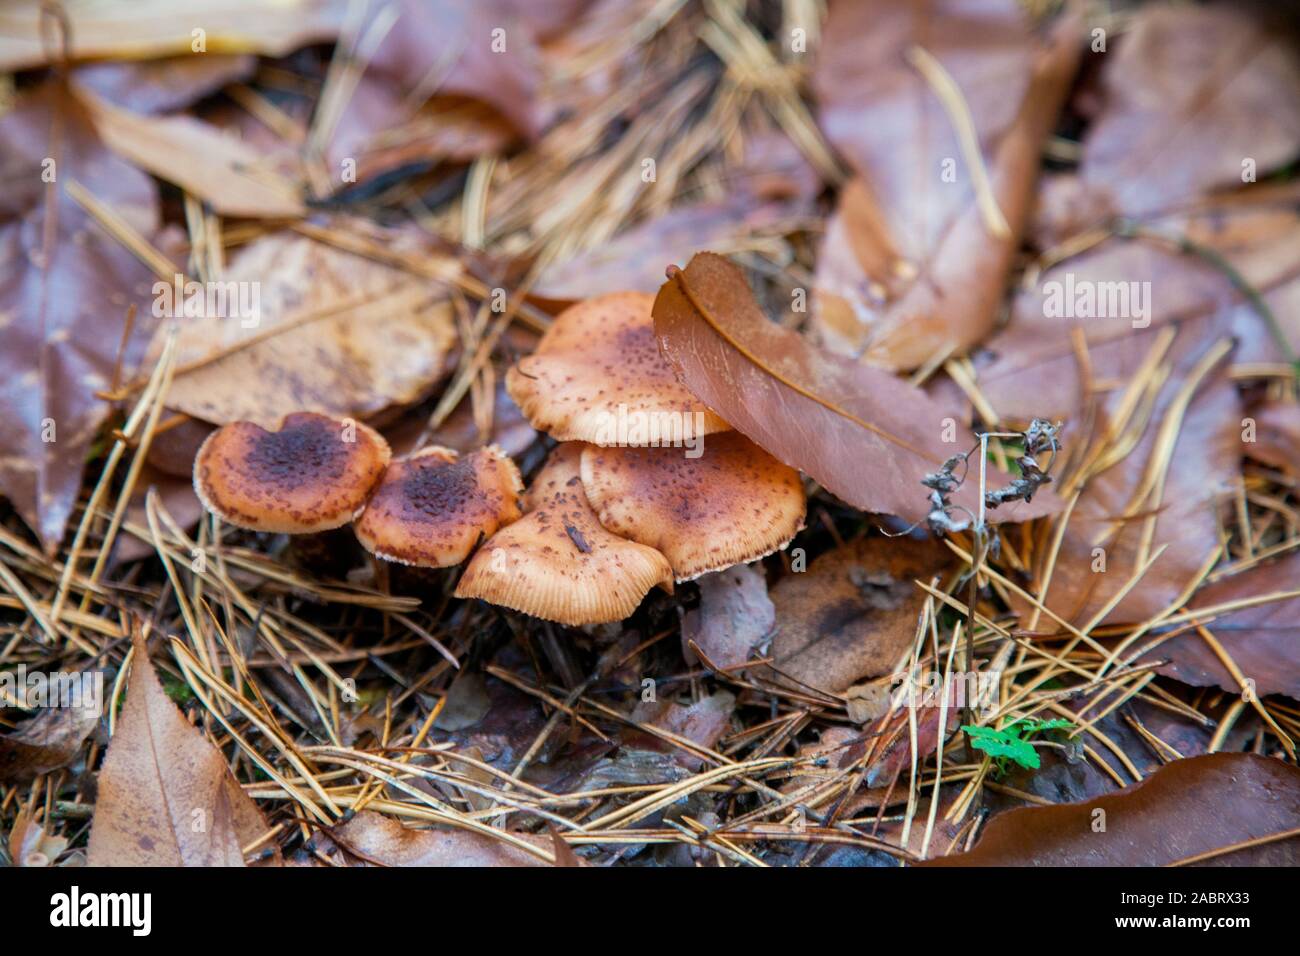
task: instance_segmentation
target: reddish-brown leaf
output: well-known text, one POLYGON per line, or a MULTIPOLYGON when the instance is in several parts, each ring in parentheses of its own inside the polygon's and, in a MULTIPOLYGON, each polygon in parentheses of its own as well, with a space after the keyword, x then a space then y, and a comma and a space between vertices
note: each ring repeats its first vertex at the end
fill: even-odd
POLYGON ((1054 187, 1059 197, 1069 192, 1068 202, 1049 213, 1053 233, 1069 234, 1117 214, 1141 218, 1215 190, 1261 179, 1300 153, 1300 99, 1293 94, 1300 86, 1300 51, 1294 33, 1263 5, 1240 4, 1178 5, 1146 4, 1138 11, 1130 28, 1103 57, 1102 108, 1086 133, 1077 179, 1054 187))
POLYGON ((892 369, 916 368, 938 353, 964 350, 990 332, 1002 301, 1006 277, 1028 216, 1043 142, 1052 129, 1079 59, 1079 24, 1063 20, 1046 46, 1031 41, 1022 10, 1010 0, 974 3, 854 2, 833 3, 825 30, 826 46, 814 79, 822 103, 821 120, 829 138, 845 153, 859 175, 842 193, 836 215, 830 220, 818 262, 813 320, 827 346, 892 369), (960 89, 973 124, 991 192, 1010 231, 993 233, 976 200, 975 179, 946 108, 929 81, 908 60, 918 47, 940 62, 960 89))
POLYGON ((74 503, 90 443, 110 409, 94 392, 109 387, 129 305, 137 306, 136 333, 128 343, 124 367, 132 371, 153 323, 150 306, 152 274, 84 212, 67 191, 74 180, 148 238, 160 226, 157 189, 149 177, 106 150, 80 100, 64 85, 54 80, 26 93, 0 121, 0 168, 6 169, 6 188, 0 195, 0 256, 7 264, 0 277, 0 328, 4 344, 0 352, 0 490, 50 551, 57 546, 74 503))
MULTIPOLYGON (((1132 787, 1085 802, 1010 810, 991 819, 972 851, 926 862, 926 866, 1160 866, 1300 828, 1300 770, 1281 761, 1250 754, 1221 753, 1174 761, 1132 787)), ((1217 856, 1209 862, 1218 865, 1295 865, 1300 862, 1300 834, 1289 838, 1217 856)))
MULTIPOLYGON (((1300 701, 1300 553, 1293 553, 1279 560, 1263 563, 1203 587, 1189 605, 1188 610, 1207 609, 1222 604, 1279 594, 1291 596, 1197 620, 1213 635, 1247 679, 1254 681, 1254 694, 1258 697, 1281 693, 1300 701)), ((1208 643, 1196 630, 1178 635, 1154 648, 1146 660, 1168 659, 1169 663, 1160 671, 1193 686, 1218 686, 1236 695, 1243 691, 1208 643)))
MULTIPOLYGON (((362 810, 346 822, 329 830, 332 839, 364 863, 394 867, 527 867, 548 865, 546 860, 523 849, 487 835, 462 829, 420 830, 407 827, 397 820, 369 810, 362 810)), ((545 852, 552 851, 551 840, 527 834, 517 837, 545 852)))
MULTIPOLYGON (((784 463, 804 471, 846 502, 864 510, 898 515, 909 521, 921 519, 929 508, 921 477, 939 468, 947 457, 970 450, 975 441, 956 410, 887 372, 815 349, 801 335, 766 320, 739 269, 721 256, 700 252, 684 270, 676 270, 657 295, 653 310, 661 350, 685 386, 730 424, 784 463)), ((1058 510, 1060 503, 1048 489, 1030 503, 1016 502, 988 514, 992 521, 1022 521, 1058 510)), ((953 499, 973 512, 978 508, 978 481, 968 481, 953 499)), ((1007 477, 990 468, 989 486, 1003 485, 1007 477)))
POLYGON ((779 672, 827 693, 839 693, 861 679, 890 674, 913 641, 925 594, 913 582, 942 572, 951 562, 951 552, 930 540, 862 538, 818 557, 804 572, 785 576, 772 590, 777 626, 772 651, 779 672))
POLYGON ((761 566, 737 565, 731 568, 702 576, 697 581, 700 591, 700 606, 684 614, 681 631, 683 655, 689 664, 697 659, 689 646, 694 643, 712 664, 721 669, 745 663, 755 647, 771 634, 776 617, 761 566))
POLYGON ((245 794, 230 771, 224 755, 184 719, 165 692, 148 657, 147 643, 137 633, 127 696, 98 779, 98 796, 89 845, 90 866, 245 866, 242 849, 265 836, 269 826, 256 804, 245 794))

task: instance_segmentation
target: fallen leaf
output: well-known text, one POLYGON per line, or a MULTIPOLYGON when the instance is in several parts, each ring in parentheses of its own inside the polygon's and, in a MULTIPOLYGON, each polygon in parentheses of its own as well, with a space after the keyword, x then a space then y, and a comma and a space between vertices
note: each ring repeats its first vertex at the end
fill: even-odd
POLYGON ((677 206, 626 231, 612 239, 547 269, 529 294, 556 304, 570 303, 602 294, 626 291, 656 292, 663 283, 663 262, 684 260, 707 249, 727 251, 744 243, 754 233, 794 217, 804 210, 800 205, 785 203, 758 203, 746 193, 726 200, 677 206))
POLYGON ((712 664, 720 668, 728 668, 743 664, 754 650, 771 632, 776 618, 761 566, 743 564, 697 578, 701 598, 699 607, 686 613, 681 628, 683 655, 688 664, 695 663, 696 658, 689 645, 694 642, 712 664))
MULTIPOLYGON (((1246 677, 1254 682, 1253 691, 1257 698, 1279 693, 1300 701, 1300 553, 1294 552, 1278 560, 1262 563, 1221 579, 1200 589, 1187 607, 1188 612, 1237 601, 1288 593, 1294 596, 1226 612, 1200 620, 1246 677)), ((1174 637, 1153 649, 1143 660, 1169 660, 1159 671, 1192 686, 1217 686, 1236 695, 1243 690, 1201 635, 1194 630, 1174 637)))
POLYGON ((4 13, 5 29, 0 38, 0 71, 9 72, 51 64, 51 55, 65 50, 70 59, 139 59, 194 52, 200 28, 205 48, 214 53, 254 52, 277 57, 305 45, 333 41, 340 27, 348 4, 342 0, 280 0, 274 4, 259 0, 191 0, 181 7, 172 0, 125 0, 69 5, 66 9, 69 29, 65 47, 50 43, 48 32, 42 33, 42 0, 10 0, 4 13))
POLYGON ((228 216, 278 218, 298 218, 306 212, 300 187, 293 177, 282 175, 260 154, 246 143, 187 115, 147 116, 123 109, 83 87, 81 93, 99 137, 115 152, 137 166, 207 202, 215 212, 228 216))
POLYGON ((224 755, 183 718, 164 690, 148 657, 147 644, 137 631, 133 638, 133 663, 126 698, 98 778, 98 797, 89 843, 90 866, 245 866, 242 848, 262 839, 270 829, 258 806, 249 798, 231 773, 224 755))
POLYGON ((1287 26, 1262 5, 1186 5, 1148 4, 1136 11, 1130 27, 1103 58, 1101 109, 1084 136, 1076 186, 1081 192, 1066 215, 1058 215, 1050 228, 1058 235, 1070 235, 1112 216, 1145 217, 1216 189, 1254 182, 1293 161, 1300 150, 1300 101, 1290 92, 1300 87, 1300 53, 1287 26))
MULTIPOLYGON (((357 160, 357 173, 377 174, 398 161, 393 155, 384 158, 374 155, 391 130, 419 122, 430 95, 475 99, 490 106, 520 135, 531 140, 540 132, 541 117, 537 98, 540 81, 539 58, 533 26, 509 0, 399 0, 395 4, 371 8, 343 48, 356 56, 361 44, 378 43, 366 61, 363 79, 342 104, 325 150, 332 173, 340 169, 344 160, 357 160)), ((432 145, 417 139, 406 144, 408 149, 432 145)))
POLYGON ((168 397, 168 406, 210 423, 250 420, 270 429, 289 413, 301 410, 362 418, 394 405, 409 403, 424 395, 444 374, 446 360, 455 338, 449 303, 429 281, 287 231, 265 235, 238 251, 219 281, 256 291, 260 316, 255 324, 228 315, 181 319, 177 373, 168 397))
MULTIPOLYGON (((1160 866, 1300 828, 1300 770, 1281 761, 1250 754, 1219 753, 1172 762, 1134 786, 1086 802, 1009 810, 991 819, 972 851, 925 862, 926 866, 1160 866), (1104 829, 1096 828, 1097 819, 1104 819, 1104 829)), ((1211 865, 1255 865, 1294 866, 1300 863, 1300 837, 1293 837, 1213 857, 1211 865)))
POLYGON ((1266 402, 1251 410, 1249 418, 1255 422, 1254 440, 1243 442, 1243 451, 1248 457, 1275 468, 1292 477, 1300 476, 1300 404, 1292 401, 1275 400, 1266 402))
POLYGON ((174 112, 215 93, 226 86, 249 78, 257 69, 257 59, 250 55, 191 54, 155 60, 105 62, 86 64, 76 69, 72 76, 78 86, 90 90, 109 103, 137 114, 154 114, 174 112))
POLYGON ((0 737, 0 782, 26 782, 38 775, 69 765, 78 757, 85 742, 100 723, 99 701, 92 706, 68 706, 46 707, 12 733, 0 737))
MULTIPOLYGON (((704 748, 712 749, 728 728, 735 708, 735 696, 727 690, 720 690, 687 706, 669 701, 639 702, 631 717, 634 721, 652 725, 686 739, 704 748)), ((704 760, 680 748, 674 748, 672 752, 675 760, 683 766, 697 771, 703 766, 704 760)), ((674 746, 665 742, 663 746, 674 746)))
MULTIPOLYGON (((966 453, 976 442, 971 432, 959 424, 961 414, 891 374, 812 347, 801 335, 766 320, 740 270, 721 256, 701 252, 664 284, 653 305, 655 328, 661 350, 685 386, 726 421, 778 459, 805 472, 842 500, 864 510, 898 515, 908 521, 921 520, 929 508, 920 480, 954 454, 966 453)), ((1031 503, 1018 502, 989 513, 990 521, 1022 521, 1055 511, 1061 505, 1048 488, 1031 503)), ((977 482, 968 482, 952 498, 973 512, 979 507, 977 482)), ((989 486, 1004 485, 1008 478, 991 468, 989 486)))
POLYGON ((812 323, 827 347, 893 370, 917 368, 939 354, 964 351, 991 331, 1002 302, 1005 281, 1028 218, 1043 143, 1055 122, 1078 63, 1081 30, 1073 17, 1060 22, 1046 45, 1032 41, 1021 6, 1011 1, 975 3, 833 2, 825 29, 825 47, 814 76, 822 126, 859 174, 843 191, 819 253, 812 323), (973 168, 944 102, 914 60, 927 55, 949 74, 965 103, 988 183, 986 192, 1001 212, 991 213, 979 202, 981 168, 973 168), (996 214, 1001 232, 989 221, 996 214))
POLYGON ((827 693, 838 694, 861 679, 891 674, 915 639, 918 618, 927 595, 913 582, 942 574, 952 562, 949 550, 934 541, 907 538, 892 540, 874 536, 856 540, 817 557, 804 572, 786 575, 772 590, 777 626, 771 650, 777 672, 827 693))
POLYGON ((148 238, 160 228, 157 189, 148 176, 114 156, 97 137, 91 120, 72 90, 54 80, 27 91, 0 121, 0 165, 9 184, 0 200, 0 259, 8 263, 0 280, 0 324, 5 342, 0 354, 0 489, 50 552, 58 545, 77 495, 88 451, 111 407, 94 394, 110 386, 129 305, 138 307, 136 333, 127 344, 123 367, 133 370, 153 325, 150 309, 152 274, 84 212, 67 191, 74 180, 148 238))
MULTIPOLYGON (((549 865, 544 859, 501 840, 476 832, 459 829, 433 830, 408 828, 398 821, 371 810, 362 810, 346 822, 330 828, 329 833, 334 841, 365 863, 394 867, 524 867, 549 865)), ((515 834, 516 838, 536 846, 543 851, 551 851, 550 840, 527 834, 515 834)))
POLYGON ((362 76, 329 146, 330 169, 339 171, 346 160, 355 161, 355 182, 363 183, 399 169, 418 166, 431 167, 440 162, 468 162, 480 156, 504 153, 518 138, 516 130, 500 113, 478 100, 452 96, 434 96, 413 112, 403 109, 393 101, 401 98, 388 82, 368 72, 362 76), (387 125, 380 121, 385 115, 393 118, 387 125))

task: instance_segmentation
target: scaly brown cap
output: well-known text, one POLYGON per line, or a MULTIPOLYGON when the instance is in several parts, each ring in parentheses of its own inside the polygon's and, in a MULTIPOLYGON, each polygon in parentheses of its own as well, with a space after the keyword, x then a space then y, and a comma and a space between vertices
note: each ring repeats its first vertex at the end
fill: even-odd
POLYGON ((570 626, 612 622, 627 618, 656 583, 671 591, 673 574, 666 558, 654 549, 619 537, 602 528, 585 497, 578 468, 584 445, 571 443, 557 447, 536 477, 525 498, 525 517, 494 534, 478 551, 468 565, 455 592, 457 597, 478 599, 570 626))
POLYGON ((727 430, 730 426, 695 398, 677 379, 658 349, 652 317, 653 294, 627 292, 604 295, 576 304, 560 314, 542 338, 535 353, 520 360, 506 375, 507 390, 535 427, 562 441, 584 441, 607 446, 664 444, 727 430))
POLYGON ((285 416, 278 429, 270 432, 251 422, 232 422, 214 431, 201 445, 194 463, 194 489, 204 506, 227 522, 246 529, 268 532, 307 533, 328 530, 347 524, 359 512, 390 461, 391 452, 385 439, 367 425, 312 412, 299 412, 285 416))
POLYGON ((353 527, 359 541, 370 552, 385 560, 423 567, 448 567, 464 562, 478 542, 518 519, 521 514, 518 500, 524 486, 515 463, 496 446, 487 446, 461 458, 451 449, 434 446, 392 463, 353 527))
POLYGON ((678 582, 761 557, 785 546, 803 526, 806 499, 798 472, 777 460, 737 431, 708 437, 700 457, 688 458, 681 448, 587 448, 582 454, 581 471, 584 489, 603 526, 616 534, 658 549, 669 559, 678 582))

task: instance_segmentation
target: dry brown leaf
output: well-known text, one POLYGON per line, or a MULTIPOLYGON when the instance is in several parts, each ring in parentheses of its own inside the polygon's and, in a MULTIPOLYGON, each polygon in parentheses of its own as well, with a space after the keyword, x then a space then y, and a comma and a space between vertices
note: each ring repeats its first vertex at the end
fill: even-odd
POLYGON ((278 218, 296 218, 306 213, 299 184, 273 167, 273 162, 245 143, 189 115, 149 116, 129 112, 84 87, 80 90, 98 134, 111 149, 135 165, 209 203, 215 212, 228 216, 278 218))
POLYGON ((182 318, 178 371, 167 400, 170 407, 215 424, 247 419, 270 429, 288 412, 303 410, 360 418, 421 397, 440 379, 455 338, 450 307, 442 293, 425 280, 288 231, 260 237, 233 257, 220 281, 259 282, 261 321, 249 328, 237 317, 182 318))
MULTIPOLYGON (((371 810, 362 810, 346 822, 329 829, 330 836, 343 848, 367 863, 393 867, 527 867, 548 865, 547 861, 522 849, 481 833, 458 829, 437 830, 408 828, 396 820, 371 810)), ((544 851, 550 851, 550 840, 528 835, 515 835, 544 851)))
MULTIPOLYGON (((1256 698, 1279 693, 1300 701, 1300 597, 1292 597, 1227 612, 1200 620, 1252 685, 1256 698)), ((1278 560, 1260 564, 1203 587, 1187 607, 1190 612, 1227 603, 1300 590, 1300 553, 1293 553, 1278 560)), ((1144 658, 1148 660, 1169 660, 1159 671, 1193 686, 1218 686, 1235 695, 1243 690, 1208 643, 1195 630, 1166 640, 1144 658)))
POLYGON ((1003 298, 1005 281, 1029 214, 1042 144, 1054 124, 1077 65, 1080 42, 1078 23, 1069 18, 1058 25, 1049 44, 1032 42, 1020 6, 1010 0, 989 0, 979 3, 868 2, 834 3, 825 29, 826 47, 814 78, 822 104, 821 120, 829 138, 844 152, 860 176, 844 189, 818 258, 813 324, 828 347, 891 369, 915 369, 939 354, 967 349, 991 331, 1003 298), (971 167, 946 105, 914 63, 918 47, 941 64, 961 91, 1004 230, 996 231, 978 199, 980 169, 971 167))
POLYGON ((696 579, 701 593, 699 607, 684 614, 681 630, 683 656, 688 663, 695 663, 696 657, 689 645, 694 643, 711 663, 718 668, 728 668, 745 663, 754 649, 771 633, 775 620, 774 606, 769 597, 761 565, 740 564, 696 579))
POLYGON ((53 80, 23 94, 10 112, 0 118, 0 165, 8 183, 0 198, 0 297, 0 489, 49 551, 57 547, 77 495, 89 448, 111 408, 94 394, 110 386, 129 305, 137 307, 136 332, 127 343, 123 367, 133 370, 154 323, 150 310, 152 276, 149 271, 87 215, 67 191, 74 180, 148 238, 160 227, 157 189, 148 176, 114 156, 98 138, 83 105, 67 87, 53 80))
MULTIPOLYGON (((990 820, 972 851, 928 861, 926 866, 1160 866, 1300 828, 1300 770, 1277 760, 1249 754, 1221 753, 1174 761, 1135 786, 1082 803, 1012 809, 990 820)), ((1300 837, 1294 837, 1213 857, 1211 865, 1255 865, 1294 866, 1300 863, 1300 837)))
MULTIPOLYGON (((101 701, 87 702, 87 706, 53 706, 44 708, 34 717, 20 726, 15 732, 0 737, 0 782, 25 782, 37 775, 68 765, 80 754, 82 746, 99 724, 101 701)), ((88 676, 95 672, 83 672, 88 676)))
POLYGON ((1262 4, 1176 5, 1153 3, 1138 9, 1131 26, 1103 56, 1101 111, 1085 134, 1077 177, 1058 183, 1047 202, 1050 232, 1067 236, 1116 214, 1142 218, 1214 190, 1259 180, 1295 159, 1300 150, 1300 99, 1293 94, 1300 86, 1300 51, 1295 32, 1262 4))
POLYGON ((1300 402, 1278 400, 1266 402, 1251 410, 1250 417, 1255 423, 1254 438, 1243 442, 1243 451, 1248 457, 1280 470, 1293 477, 1300 476, 1300 402))
POLYGON ((777 625, 772 648, 775 668, 782 674, 827 693, 837 694, 863 678, 890 674, 913 641, 926 594, 913 583, 942 573, 951 563, 950 551, 933 541, 907 538, 893 540, 868 536, 819 556, 804 572, 787 575, 772 590, 777 625))
MULTIPOLYGON (((632 715, 632 720, 657 727, 684 738, 702 747, 711 749, 728 729, 736 704, 736 697, 727 690, 720 690, 687 706, 669 701, 639 702, 632 715)), ((704 759, 679 748, 671 750, 676 763, 698 771, 704 764, 704 759)))
MULTIPOLYGON (((889 373, 813 348, 800 335, 766 320, 738 267, 712 253, 699 253, 662 286, 654 305, 655 328, 663 353, 687 388, 731 425, 781 461, 806 473, 847 503, 864 510, 898 515, 908 521, 920 520, 929 508, 921 479, 951 456, 969 451, 976 439, 960 423, 960 413, 889 373)), ((1030 503, 1018 502, 989 513, 991 521, 1022 521, 1058 510, 1061 504, 1048 489, 1030 503)), ((974 513, 978 507, 978 482, 967 482, 953 499, 974 513)), ((1004 485, 1007 476, 990 469, 989 487, 1004 485)))
POLYGON ((547 269, 530 292, 537 297, 557 303, 568 303, 606 293, 625 291, 656 292, 663 283, 663 263, 684 261, 706 249, 726 251, 744 243, 751 234, 801 213, 800 205, 784 203, 758 203, 747 195, 733 199, 676 207, 625 232, 610 241, 547 269))
POLYGON ((73 75, 78 86, 92 91, 106 101, 137 114, 152 114, 172 112, 213 94, 228 85, 251 77, 257 67, 257 58, 250 55, 190 54, 156 60, 90 63, 77 68, 73 75))
MULTIPOLYGON (((191 0, 183 5, 171 0, 108 0, 104 2, 65 5, 70 30, 66 50, 71 59, 138 59, 195 52, 196 29, 202 29, 204 46, 211 53, 255 52, 271 56, 280 56, 307 44, 332 41, 339 31, 347 5, 343 0, 206 0, 191 0)), ((42 33, 42 0, 10 0, 4 11, 4 29, 0 36, 0 71, 13 71, 46 65, 64 49, 57 43, 50 44, 48 32, 42 33)))
POLYGON ((90 866, 245 866, 242 848, 261 840, 269 830, 265 817, 232 775, 223 754, 183 718, 164 690, 148 657, 147 644, 137 631, 133 639, 133 665, 126 698, 98 778, 98 798, 89 844, 90 866))

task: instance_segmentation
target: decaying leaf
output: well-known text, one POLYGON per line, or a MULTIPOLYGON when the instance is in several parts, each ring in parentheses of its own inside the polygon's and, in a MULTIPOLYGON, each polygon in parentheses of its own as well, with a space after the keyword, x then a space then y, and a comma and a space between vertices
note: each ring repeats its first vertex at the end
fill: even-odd
POLYGON ((298 409, 359 418, 420 397, 441 377, 454 336, 450 305, 438 289, 425 280, 288 231, 260 237, 233 257, 220 282, 256 283, 260 313, 255 325, 234 314, 182 320, 178 369, 167 403, 173 408, 214 424, 247 419, 270 429, 286 414, 298 409))
POLYGON ((58 544, 76 497, 89 446, 111 408, 94 393, 110 386, 129 306, 137 306, 137 331, 127 343, 123 367, 133 370, 153 322, 150 306, 152 278, 149 271, 87 215, 68 193, 74 181, 148 238, 160 228, 157 189, 147 175, 111 154, 96 134, 93 122, 75 93, 56 80, 25 92, 10 113, 0 117, 0 163, 8 184, 0 200, 0 256, 7 264, 0 278, 0 424, 0 488, 50 551, 58 544))
MULTIPOLYGON (((846 502, 864 510, 897 515, 911 522, 921 519, 928 509, 921 478, 951 456, 969 451, 976 439, 959 423, 960 413, 889 373, 814 349, 798 334, 766 320, 739 269, 719 255, 700 252, 684 270, 676 270, 659 291, 653 310, 661 350, 687 388, 731 425, 780 460, 803 471, 846 502)), ((1031 503, 1018 502, 988 514, 991 521, 1022 521, 1058 510, 1060 503, 1048 489, 1031 503)), ((954 500, 974 513, 978 507, 978 482, 966 482, 954 500)), ((1005 485, 1008 477, 990 468, 989 486, 1005 485)))
MULTIPOLYGON (((204 52, 221 53, 254 52, 279 56, 306 44, 333 40, 340 28, 347 6, 342 0, 279 0, 273 4, 260 0, 193 0, 181 6, 170 0, 113 0, 106 2, 67 5, 68 26, 67 51, 72 59, 144 58, 196 52, 196 25, 200 25, 204 52)), ((0 71, 10 71, 46 65, 63 50, 57 43, 50 45, 48 32, 42 32, 42 0, 11 0, 4 12, 4 32, 0 36, 0 71)))
POLYGON ((1054 234, 1067 236, 1116 214, 1139 218, 1184 203, 1212 190, 1258 181, 1300 154, 1300 101, 1289 92, 1300 87, 1300 49, 1293 29, 1280 22, 1275 11, 1262 4, 1173 5, 1153 2, 1138 9, 1131 26, 1103 58, 1101 109, 1085 134, 1077 177, 1057 181, 1045 201, 1054 234))
POLYGON ((164 690, 148 657, 148 647, 138 631, 133 639, 134 655, 127 695, 98 780, 98 798, 89 844, 90 866, 245 866, 243 849, 266 837, 269 825, 254 802, 243 792, 220 752, 183 718, 164 690))
MULTIPOLYGON (((721 737, 729 725, 736 703, 735 696, 728 691, 720 690, 687 706, 668 701, 640 702, 632 716, 633 720, 655 726, 684 738, 702 747, 712 748, 721 737)), ((697 770, 704 764, 703 759, 683 749, 673 750, 673 757, 680 764, 697 770)))
MULTIPOLYGON (((347 43, 355 51, 366 51, 364 90, 359 98, 349 89, 339 109, 327 151, 332 175, 349 159, 358 161, 358 171, 374 175, 392 166, 398 155, 379 156, 392 141, 392 131, 429 118, 423 107, 431 95, 466 98, 486 103, 511 125, 515 133, 531 140, 539 133, 541 120, 537 97, 540 80, 535 29, 508 0, 435 0, 401 0, 388 6, 369 8, 347 43)), ((438 158, 428 147, 437 142, 408 129, 407 150, 399 155, 401 160, 438 158)), ((331 180, 338 186, 346 181, 334 174, 331 180)))
MULTIPOLYGON (((1189 605, 1188 610, 1209 609, 1232 602, 1262 598, 1272 595, 1290 595, 1271 601, 1224 612, 1200 620, 1245 677, 1254 683, 1250 690, 1257 698, 1279 693, 1300 701, 1300 553, 1292 553, 1278 560, 1262 563, 1203 587, 1189 605)), ((1169 660, 1160 671, 1194 686, 1218 686, 1235 695, 1244 690, 1202 635, 1194 629, 1163 642, 1145 657, 1150 660, 1169 660)))
POLYGON ((843 151, 860 175, 844 189, 819 255, 813 320, 826 346, 891 369, 913 369, 943 354, 963 351, 990 332, 1003 298, 1004 283, 1028 217, 1043 142, 1053 126, 1078 62, 1081 32, 1073 18, 1061 22, 1047 45, 1032 41, 1021 6, 1009 0, 971 4, 855 0, 833 3, 826 29, 827 44, 814 78, 822 104, 821 120, 829 138, 843 151), (961 106, 938 95, 938 79, 921 68, 929 61, 955 82, 961 106), (975 142, 963 141, 953 109, 967 112, 975 142))
POLYGON ((1280 400, 1267 402, 1251 410, 1247 423, 1253 421, 1255 427, 1253 435, 1243 441, 1243 451, 1248 457, 1280 470, 1293 477, 1300 476, 1300 403, 1280 400))
POLYGON ((101 701, 86 701, 84 706, 53 706, 45 708, 14 732, 0 737, 0 782, 27 781, 37 775, 68 765, 78 756, 85 741, 99 725, 101 701))
POLYGON ((298 184, 275 169, 252 147, 191 116, 150 116, 129 112, 85 88, 80 91, 98 134, 111 149, 130 162, 208 202, 216 212, 231 216, 279 218, 297 218, 306 212, 298 184))
POLYGON ((137 114, 167 113, 183 108, 204 97, 212 95, 227 85, 247 79, 256 71, 257 59, 251 55, 191 54, 155 60, 97 62, 78 67, 73 75, 78 87, 90 90, 108 102, 137 114))
POLYGON ((1293 833, 1300 825, 1300 770, 1280 761, 1249 754, 1221 753, 1174 761, 1132 787, 1082 803, 1014 809, 992 818, 972 851, 927 862, 931 866, 1159 866, 1207 855, 1211 865, 1253 865, 1294 866, 1300 859, 1300 838, 1293 833), (1291 837, 1238 850, 1231 848, 1253 841, 1261 841, 1292 831, 1291 837))
POLYGON ((947 549, 930 540, 890 539, 875 536, 862 538, 817 557, 804 572, 786 576, 772 590, 777 625, 772 650, 778 672, 827 693, 839 693, 861 679, 890 674, 913 642, 925 594, 913 582, 942 574, 951 562, 947 549))
POLYGON ((760 566, 736 565, 731 568, 701 576, 697 581, 700 591, 700 606, 684 615, 682 625, 683 656, 689 663, 696 659, 689 645, 694 642, 715 667, 728 668, 742 664, 749 658, 752 650, 771 634, 775 619, 774 607, 760 566))
MULTIPOLYGON (((370 810, 362 810, 346 822, 332 828, 329 832, 332 839, 363 863, 394 867, 524 867, 549 865, 545 858, 499 839, 478 832, 460 829, 413 829, 392 818, 370 810)), ((515 839, 536 847, 543 853, 551 852, 550 840, 526 834, 515 835, 515 839)))

